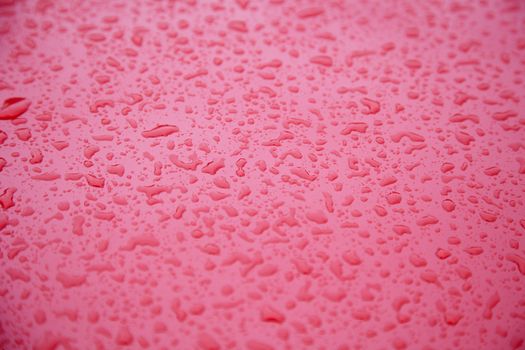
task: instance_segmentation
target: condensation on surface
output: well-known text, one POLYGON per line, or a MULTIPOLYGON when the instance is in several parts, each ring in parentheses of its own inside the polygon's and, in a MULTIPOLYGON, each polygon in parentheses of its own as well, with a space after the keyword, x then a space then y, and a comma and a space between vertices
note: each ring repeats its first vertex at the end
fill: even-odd
POLYGON ((524 1, 369 0, 326 1, 240 0, 130 1, 0 0, 0 349, 338 349, 524 349, 525 335, 525 130, 525 5, 524 1))

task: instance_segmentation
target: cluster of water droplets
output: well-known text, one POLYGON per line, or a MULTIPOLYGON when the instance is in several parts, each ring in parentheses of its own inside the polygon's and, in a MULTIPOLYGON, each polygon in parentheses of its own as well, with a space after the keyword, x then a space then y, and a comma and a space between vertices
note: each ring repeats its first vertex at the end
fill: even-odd
POLYGON ((317 0, 108 1, 0 0, 0 207, 0 349, 339 349, 523 349, 525 340, 525 115, 525 3, 518 0, 447 1, 317 0))

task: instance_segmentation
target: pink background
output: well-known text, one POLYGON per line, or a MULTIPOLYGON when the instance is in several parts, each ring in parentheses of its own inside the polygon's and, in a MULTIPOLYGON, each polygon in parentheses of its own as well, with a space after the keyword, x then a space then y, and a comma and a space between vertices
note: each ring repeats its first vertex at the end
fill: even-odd
POLYGON ((195 1, 28 1, 0 0, 0 229, 0 349, 525 349, 525 216, 524 205, 525 153, 525 3, 521 1, 283 1, 279 0, 195 1))

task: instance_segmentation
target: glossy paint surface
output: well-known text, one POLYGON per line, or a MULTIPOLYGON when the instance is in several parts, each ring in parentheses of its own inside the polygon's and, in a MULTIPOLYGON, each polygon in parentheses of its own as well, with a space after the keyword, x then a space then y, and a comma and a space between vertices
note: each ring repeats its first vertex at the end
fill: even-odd
POLYGON ((0 0, 0 349, 525 349, 525 2, 497 0, 477 1, 331 1, 231 0, 217 1, 28 1, 0 0))

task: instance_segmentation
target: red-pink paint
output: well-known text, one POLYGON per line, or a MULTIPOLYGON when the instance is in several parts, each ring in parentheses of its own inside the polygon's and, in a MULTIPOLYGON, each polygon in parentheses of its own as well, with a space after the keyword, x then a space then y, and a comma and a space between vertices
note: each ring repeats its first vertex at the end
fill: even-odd
POLYGON ((525 2, 517 0, 454 1, 260 0, 100 1, 0 0, 0 323, 0 349, 328 349, 525 349, 525 86, 525 2))

